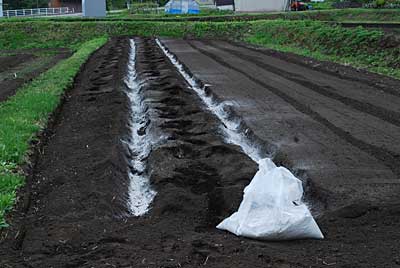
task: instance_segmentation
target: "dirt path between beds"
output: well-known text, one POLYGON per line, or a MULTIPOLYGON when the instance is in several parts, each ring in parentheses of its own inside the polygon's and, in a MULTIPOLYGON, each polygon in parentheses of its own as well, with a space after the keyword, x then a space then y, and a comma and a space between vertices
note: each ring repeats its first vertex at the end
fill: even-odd
MULTIPOLYGON (((321 241, 263 242, 240 238, 214 228, 217 223, 237 209, 242 197, 242 192, 257 170, 257 165, 236 147, 225 143, 218 119, 208 111, 196 94, 192 91, 152 39, 135 38, 137 57, 136 66, 140 80, 146 81, 141 92, 150 116, 141 133, 157 135, 159 140, 146 161, 149 168, 151 183, 157 195, 148 214, 139 218, 130 216, 127 205, 129 182, 128 171, 136 172, 131 164, 132 154, 124 142, 129 141, 130 104, 126 94, 128 88, 124 83, 130 49, 128 38, 115 38, 92 56, 76 79, 75 85, 69 92, 37 150, 26 186, 20 193, 17 209, 10 216, 12 227, 1 233, 0 256, 0 267, 227 267, 395 267, 400 264, 399 248, 400 206, 396 199, 390 196, 398 191, 394 183, 388 184, 387 197, 377 201, 376 196, 384 192, 382 186, 376 181, 377 193, 354 203, 355 198, 349 197, 343 201, 334 196, 339 190, 324 181, 327 175, 316 181, 311 169, 296 170, 295 158, 283 150, 278 162, 286 164, 304 178, 312 180, 312 193, 308 196, 311 203, 320 204, 318 222, 327 239, 321 241), (325 203, 332 200, 332 206, 325 203), (326 189, 334 191, 327 194, 326 189)), ((396 174, 396 169, 364 151, 357 151, 359 161, 366 159, 379 166, 385 176, 396 174)), ((337 146, 349 143, 336 133, 310 118, 309 126, 326 134, 337 146)), ((269 126, 278 138, 287 124, 279 120, 269 126)), ((396 113, 395 103, 388 102, 387 106, 375 102, 373 113, 386 109, 396 113)), ((216 78, 225 72, 225 67, 208 65, 210 77, 216 78)), ((299 140, 292 142, 288 148, 307 140, 307 136, 293 130, 299 140)), ((275 117, 279 115, 285 105, 270 97, 276 105, 275 117)), ((358 199, 366 188, 360 183, 361 191, 353 193, 358 199)), ((266 142, 279 150, 274 141, 263 136, 266 142)), ((260 95, 272 95, 263 88, 258 91, 260 95)), ((237 73, 230 79, 239 86, 237 73)), ((209 88, 213 93, 218 94, 215 84, 209 88)), ((255 104, 240 102, 245 108, 255 104)), ((293 128, 298 120, 304 117, 294 117, 293 128)), ((341 196, 347 197, 346 186, 341 196)), ((330 170, 331 177, 339 170, 330 170)), ((385 150, 396 150, 396 145, 385 150)), ((172 51, 175 45, 167 44, 172 51)), ((253 128, 255 134, 263 133, 253 128)), ((291 109, 282 114, 290 115, 291 109)), ((249 67, 249 76, 254 74, 249 67)), ((194 51, 190 45, 187 51, 194 51)), ((326 154, 332 154, 326 147, 326 154)), ((258 104, 266 100, 260 98, 258 104)))

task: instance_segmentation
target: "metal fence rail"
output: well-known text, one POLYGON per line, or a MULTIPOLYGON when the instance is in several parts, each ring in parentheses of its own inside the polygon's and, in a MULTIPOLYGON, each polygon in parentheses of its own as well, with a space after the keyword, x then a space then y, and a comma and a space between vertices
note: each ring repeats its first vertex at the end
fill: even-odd
POLYGON ((62 8, 44 8, 28 9, 8 10, 4 10, 3 12, 3 16, 8 18, 13 17, 21 17, 42 16, 49 16, 62 15, 75 13, 75 12, 74 8, 64 7, 60 7, 62 8))

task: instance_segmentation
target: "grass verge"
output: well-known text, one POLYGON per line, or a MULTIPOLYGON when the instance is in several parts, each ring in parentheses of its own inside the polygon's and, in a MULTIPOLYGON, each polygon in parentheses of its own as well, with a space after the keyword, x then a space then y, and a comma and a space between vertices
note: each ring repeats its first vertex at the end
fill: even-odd
POLYGON ((393 36, 386 36, 382 31, 365 29, 361 27, 355 28, 345 28, 338 26, 334 26, 314 21, 270 21, 267 23, 254 23, 250 32, 243 39, 250 43, 285 52, 290 52, 322 60, 326 60, 356 67, 360 67, 370 71, 391 76, 400 79, 400 40, 393 36))
POLYGON ((327 60, 363 68, 375 72, 400 78, 400 40, 394 35, 388 35, 380 30, 372 30, 361 28, 345 28, 338 25, 324 23, 319 21, 303 20, 296 21, 290 20, 263 20, 258 21, 222 22, 159 22, 115 21, 62 22, 42 21, 28 24, 19 22, 7 23, 5 28, 0 28, 0 49, 11 49, 21 47, 54 47, 67 46, 75 48, 84 41, 104 35, 114 36, 121 35, 183 37, 188 38, 215 38, 245 41, 255 44, 282 51, 288 51, 322 60, 327 60))
POLYGON ((0 227, 7 226, 4 217, 5 213, 11 208, 15 200, 15 193, 17 188, 21 186, 24 182, 23 176, 18 171, 17 167, 25 162, 30 142, 35 139, 35 135, 38 131, 46 126, 49 114, 57 107, 64 90, 71 86, 74 78, 81 66, 93 52, 105 43, 107 39, 106 37, 100 37, 82 44, 75 54, 69 58, 61 62, 48 71, 41 75, 31 83, 26 85, 18 91, 16 95, 12 97, 7 101, 0 104, 0 210, 0 227))

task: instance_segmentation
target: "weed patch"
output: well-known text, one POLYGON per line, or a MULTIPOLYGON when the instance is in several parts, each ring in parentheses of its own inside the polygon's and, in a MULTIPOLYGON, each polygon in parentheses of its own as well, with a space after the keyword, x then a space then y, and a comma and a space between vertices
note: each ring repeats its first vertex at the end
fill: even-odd
POLYGON ((355 28, 345 28, 338 26, 333 26, 313 21, 270 21, 265 23, 254 22, 250 32, 244 38, 247 42, 286 52, 291 52, 316 58, 320 60, 328 60, 345 64, 349 64, 358 67, 362 67, 372 71, 400 78, 399 62, 400 54, 400 42, 395 40, 390 36, 386 36, 382 31, 372 30, 367 30, 361 27, 355 28))

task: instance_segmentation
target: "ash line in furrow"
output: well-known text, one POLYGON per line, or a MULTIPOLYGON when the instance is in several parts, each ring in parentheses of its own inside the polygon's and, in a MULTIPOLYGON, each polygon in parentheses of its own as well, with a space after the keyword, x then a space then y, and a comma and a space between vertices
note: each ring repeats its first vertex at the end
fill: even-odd
POLYGON ((329 86, 322 86, 315 83, 309 81, 305 78, 301 76, 275 67, 259 60, 255 57, 243 54, 228 48, 222 46, 218 44, 211 43, 208 41, 201 40, 200 42, 204 44, 209 45, 217 49, 222 50, 234 56, 251 63, 267 71, 272 73, 283 77, 289 80, 299 84, 313 91, 326 97, 334 99, 359 111, 365 113, 367 113, 380 119, 400 127, 400 113, 383 108, 370 103, 363 102, 349 97, 344 96, 335 92, 335 89, 329 86))
MULTIPOLYGON (((241 119, 233 119, 225 109, 228 104, 216 101, 210 96, 206 94, 207 88, 196 81, 196 79, 184 69, 184 67, 173 54, 168 51, 158 39, 156 39, 157 44, 188 83, 206 105, 209 110, 217 116, 225 127, 222 127, 226 142, 241 147, 244 153, 259 165, 259 171, 255 176, 246 189, 258 189, 252 182, 260 182, 259 178, 262 177, 265 183, 269 181, 268 176, 274 176, 279 182, 281 186, 289 181, 283 174, 290 174, 291 179, 291 183, 302 183, 290 171, 284 168, 277 168, 275 172, 269 173, 275 166, 269 157, 265 157, 268 153, 262 151, 262 146, 250 140, 247 135, 246 131, 241 126, 241 119), (271 163, 271 169, 266 169, 266 163, 271 163)), ((217 226, 218 229, 230 231, 236 234, 254 238, 265 235, 269 238, 274 239, 289 239, 310 238, 323 239, 323 235, 310 212, 308 206, 302 201, 303 189, 301 189, 300 198, 296 200, 300 213, 294 212, 287 217, 287 212, 275 216, 278 216, 270 222, 276 221, 271 225, 278 226, 285 222, 281 227, 276 229, 263 226, 259 226, 260 219, 258 217, 258 223, 248 219, 242 221, 244 214, 249 213, 246 209, 251 201, 244 194, 242 203, 239 208, 238 212, 226 219, 217 226), (265 233, 261 232, 256 235, 257 231, 251 227, 246 231, 243 232, 238 226, 248 225, 257 228, 264 228, 265 233), (304 226, 297 226, 299 217, 303 220, 304 226), (293 228, 293 233, 287 231, 293 228)), ((258 195, 258 199, 262 196, 263 200, 267 195, 257 190, 253 190, 252 196, 258 195)), ((282 191, 289 196, 294 193, 287 189, 272 189, 277 193, 282 191)), ((261 212, 256 211, 265 216, 270 207, 261 212)), ((284 204, 284 200, 275 200, 273 201, 284 204)), ((291 209, 283 205, 280 209, 291 209)), ((275 205, 268 204, 276 209, 275 205)), ((257 217, 254 213, 252 217, 257 217)))
POLYGON ((144 215, 149 209, 149 207, 157 193, 150 187, 149 175, 147 169, 147 165, 146 160, 150 153, 153 145, 155 143, 147 132, 147 128, 150 119, 147 106, 141 93, 144 82, 139 80, 136 69, 136 46, 134 40, 130 39, 130 43, 131 49, 129 57, 128 68, 128 73, 125 82, 127 89, 127 93, 130 103, 130 138, 126 142, 132 155, 132 160, 129 173, 130 184, 128 194, 128 208, 132 215, 137 216, 144 215))
POLYGON ((181 63, 178 62, 175 58, 161 43, 157 38, 156 40, 157 44, 162 50, 179 72, 184 78, 190 86, 198 95, 212 113, 215 114, 225 127, 226 128, 222 128, 225 133, 225 137, 228 143, 234 144, 240 146, 245 153, 253 160, 257 162, 263 158, 264 158, 263 152, 259 151, 261 149, 246 137, 246 133, 242 133, 239 129, 240 129, 240 121, 233 120, 229 117, 229 113, 225 109, 230 105, 222 101, 219 103, 213 100, 213 97, 207 96, 205 91, 196 81, 196 80, 187 73, 181 63))
POLYGON ((381 161, 384 165, 388 167, 398 176, 400 175, 400 160, 396 153, 363 141, 353 136, 344 130, 332 123, 327 119, 309 107, 275 87, 271 86, 256 78, 250 75, 241 69, 231 65, 220 57, 211 53, 188 42, 188 43, 192 48, 222 65, 245 76, 250 80, 265 88, 291 105, 297 110, 309 116, 326 127, 338 136, 361 150, 381 161))

